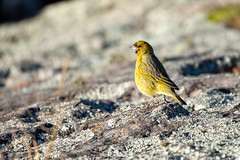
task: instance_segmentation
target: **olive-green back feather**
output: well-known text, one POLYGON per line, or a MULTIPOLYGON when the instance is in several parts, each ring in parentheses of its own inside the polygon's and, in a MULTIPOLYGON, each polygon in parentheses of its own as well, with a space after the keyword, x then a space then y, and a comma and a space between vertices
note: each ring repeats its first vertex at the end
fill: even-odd
POLYGON ((138 56, 136 67, 141 67, 139 68, 138 69, 139 73, 143 76, 154 82, 164 83, 164 84, 172 89, 176 89, 177 90, 179 89, 175 83, 170 79, 164 67, 163 66, 154 54, 155 53, 148 53, 150 54, 141 55, 143 56, 138 56))

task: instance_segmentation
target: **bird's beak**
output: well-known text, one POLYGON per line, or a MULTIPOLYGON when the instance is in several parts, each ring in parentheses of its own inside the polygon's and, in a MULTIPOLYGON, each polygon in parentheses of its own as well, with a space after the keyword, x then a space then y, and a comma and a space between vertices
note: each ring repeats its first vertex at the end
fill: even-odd
POLYGON ((131 48, 135 50, 137 49, 135 44, 132 45, 128 48, 131 48))

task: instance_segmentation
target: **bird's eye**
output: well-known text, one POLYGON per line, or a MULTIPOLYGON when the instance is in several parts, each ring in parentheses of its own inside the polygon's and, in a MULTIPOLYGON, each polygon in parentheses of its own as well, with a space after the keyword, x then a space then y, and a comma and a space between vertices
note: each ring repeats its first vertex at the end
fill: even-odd
POLYGON ((140 45, 136 46, 139 48, 142 46, 140 45))

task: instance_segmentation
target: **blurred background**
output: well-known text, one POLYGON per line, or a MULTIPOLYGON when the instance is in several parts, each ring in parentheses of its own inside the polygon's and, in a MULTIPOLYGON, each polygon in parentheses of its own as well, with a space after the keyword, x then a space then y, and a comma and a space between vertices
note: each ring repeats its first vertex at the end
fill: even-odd
POLYGON ((0 20, 1 23, 7 22, 11 22, 18 21, 34 16, 45 6, 52 3, 57 2, 62 0, 1 0, 0 3, 1 7, 0 14, 1 15, 0 20))
MULTIPOLYGON (((197 159, 196 157, 208 159, 233 159, 239 156, 240 137, 239 128, 240 116, 239 112, 240 70, 240 0, 89 0, 0 0, 0 159, 32 159, 33 154, 37 160, 39 150, 39 159, 47 158, 46 153, 52 153, 52 158, 60 159, 75 158, 103 159, 131 157, 151 159, 197 159), (163 97, 156 98, 150 107, 146 108, 145 102, 149 102, 149 97, 144 96, 137 90, 134 80, 134 74, 136 55, 129 47, 139 40, 144 40, 150 43, 154 49, 156 55, 164 65, 170 77, 179 87, 178 93, 188 105, 181 106, 176 103, 162 104, 163 97), (53 150, 49 149, 54 140, 55 144, 53 150)), ((171 97, 167 97, 169 101, 173 101, 171 97)))
MULTIPOLYGON (((158 58, 161 59, 173 79, 179 76, 196 76, 205 73, 214 73, 230 72, 235 74, 239 74, 239 63, 238 59, 240 47, 240 4, 240 0, 202 0, 197 2, 194 0, 182 0, 178 1, 172 0, 164 1, 154 0, 144 1, 134 0, 130 1, 126 0, 119 1, 115 0, 67 0, 63 1, 53 0, 0 0, 0 85, 2 94, 8 92, 12 94, 13 90, 19 94, 30 94, 59 87, 59 82, 61 78, 61 71, 64 61, 68 59, 68 75, 66 81, 66 85, 81 87, 85 84, 96 82, 100 83, 111 83, 119 81, 134 81, 134 65, 136 56, 133 50, 128 47, 139 40, 144 40, 150 43, 153 47, 158 58), (205 57, 205 59, 197 64, 190 60, 205 57), (223 58, 229 54, 234 54, 235 58, 223 58)), ((29 103, 38 100, 39 95, 35 95, 29 103)))

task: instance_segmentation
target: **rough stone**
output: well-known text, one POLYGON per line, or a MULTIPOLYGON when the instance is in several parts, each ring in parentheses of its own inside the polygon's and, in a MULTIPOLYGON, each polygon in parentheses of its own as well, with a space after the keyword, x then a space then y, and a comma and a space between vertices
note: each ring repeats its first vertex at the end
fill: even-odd
POLYGON ((14 23, 0 24, 0 155, 0 159, 26 159, 31 157, 35 159, 44 159, 49 154, 52 159, 197 159, 236 159, 240 157, 240 77, 239 73, 240 63, 240 31, 222 25, 208 22, 206 16, 211 7, 228 4, 227 0, 221 2, 205 0, 197 2, 190 0, 176 1, 172 0, 166 1, 153 0, 149 1, 108 1, 94 1, 63 1, 44 8, 40 14, 33 18, 14 23), (181 89, 177 92, 188 104, 183 106, 177 104, 172 98, 167 97, 172 103, 164 104, 162 95, 158 97, 146 108, 149 98, 139 93, 134 82, 134 65, 136 56, 129 46, 139 39, 148 41, 153 47, 156 54, 163 63, 171 78, 181 89))

